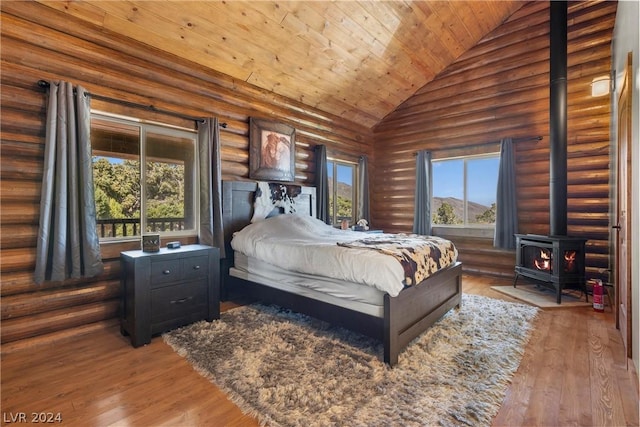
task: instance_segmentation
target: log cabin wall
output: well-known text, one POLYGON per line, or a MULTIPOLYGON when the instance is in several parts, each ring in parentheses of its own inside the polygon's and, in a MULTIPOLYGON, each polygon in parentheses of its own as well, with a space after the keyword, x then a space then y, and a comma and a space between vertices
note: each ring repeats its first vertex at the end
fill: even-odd
MULTIPOLYGON (((222 174, 224 180, 248 179, 248 118, 252 116, 277 120, 296 127, 296 183, 313 185, 315 163, 313 151, 315 144, 325 144, 329 151, 354 159, 371 151, 369 129, 217 73, 181 59, 162 53, 96 26, 78 21, 36 2, 2 2, 2 58, 1 93, 2 125, 1 190, 0 249, 2 344, 37 336, 44 338, 115 324, 119 308, 120 280, 119 252, 123 250, 138 249, 140 242, 101 245, 105 269, 101 276, 92 279, 35 285, 32 278, 35 265, 36 239, 39 220, 39 201, 43 168, 46 94, 37 85, 38 80, 66 80, 83 86, 90 92, 196 117, 217 117, 228 126, 221 130, 222 174)), ((193 128, 193 122, 145 110, 93 100, 91 108, 193 128)))
MULTIPOLYGON (((415 153, 422 149, 432 150, 434 159, 499 150, 499 144, 469 151, 465 146, 499 140, 504 137, 519 138, 542 136, 541 142, 521 142, 516 144, 519 232, 549 235, 549 2, 530 2, 513 14, 509 19, 383 120, 375 129, 375 157, 378 161, 372 183, 375 193, 371 202, 375 226, 390 231, 407 231, 412 229, 414 203, 415 153)), ((587 277, 597 277, 608 281, 609 215, 609 150, 610 96, 592 98, 590 84, 593 78, 611 74, 611 40, 616 10, 616 2, 570 2, 568 13, 568 235, 587 238, 587 277)), ((493 250, 491 239, 449 236, 458 246, 465 271, 513 279, 515 259, 514 251, 493 250)))

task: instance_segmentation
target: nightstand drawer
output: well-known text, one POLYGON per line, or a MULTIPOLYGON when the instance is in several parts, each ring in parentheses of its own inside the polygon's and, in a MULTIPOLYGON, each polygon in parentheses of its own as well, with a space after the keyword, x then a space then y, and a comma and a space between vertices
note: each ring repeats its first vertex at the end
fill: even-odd
POLYGON ((201 311, 206 314, 207 298, 207 283, 205 279, 200 281, 183 283, 178 285, 163 287, 151 291, 151 304, 154 309, 151 319, 153 323, 160 322, 174 318, 178 318, 193 314, 201 311))
POLYGON ((180 280, 181 276, 180 271, 180 259, 174 259, 172 260, 163 260, 151 263, 151 271, 150 284, 152 288, 162 284, 169 283, 175 281, 180 280))
POLYGON ((198 256, 190 258, 183 259, 182 271, 184 280, 188 280, 207 277, 208 271, 208 267, 209 257, 206 255, 202 256, 198 256))

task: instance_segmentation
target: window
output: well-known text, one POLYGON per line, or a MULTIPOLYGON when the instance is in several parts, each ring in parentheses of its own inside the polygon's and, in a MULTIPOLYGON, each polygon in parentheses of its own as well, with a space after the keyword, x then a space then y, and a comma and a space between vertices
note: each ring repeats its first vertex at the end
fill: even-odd
POLYGON ((357 164, 333 159, 328 159, 327 163, 329 192, 329 212, 331 224, 338 225, 343 220, 349 221, 349 225, 354 225, 356 220, 357 198, 356 184, 357 170, 357 164))
POLYGON ((499 154, 494 154, 437 160, 432 161, 433 196, 432 201, 432 224, 440 226, 479 227, 493 227, 495 223, 496 211, 496 197, 499 161, 499 154))
POLYGON ((196 234, 198 222, 196 156, 196 133, 192 131, 93 113, 91 124, 92 157, 98 233, 102 239, 131 238, 146 233, 157 233, 164 236, 196 234))

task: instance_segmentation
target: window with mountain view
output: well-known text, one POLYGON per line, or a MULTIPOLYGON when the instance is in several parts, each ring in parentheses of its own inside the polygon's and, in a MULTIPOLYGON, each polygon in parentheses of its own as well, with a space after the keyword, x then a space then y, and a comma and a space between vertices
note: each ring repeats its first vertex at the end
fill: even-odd
POLYGON ((466 227, 491 227, 495 225, 496 207, 496 196, 499 161, 499 154, 494 154, 432 161, 433 186, 432 211, 432 224, 437 225, 466 227))
POLYGON ((331 224, 339 225, 343 219, 349 221, 349 225, 355 225, 357 200, 356 197, 356 178, 357 166, 358 165, 333 159, 327 161, 327 165, 329 192, 329 212, 331 224))
POLYGON ((196 203, 197 179, 195 158, 196 140, 195 132, 149 124, 118 118, 93 114, 91 128, 95 200, 96 204, 98 233, 102 239, 127 238, 135 237, 145 233, 157 233, 165 236, 196 233, 197 217, 196 203))

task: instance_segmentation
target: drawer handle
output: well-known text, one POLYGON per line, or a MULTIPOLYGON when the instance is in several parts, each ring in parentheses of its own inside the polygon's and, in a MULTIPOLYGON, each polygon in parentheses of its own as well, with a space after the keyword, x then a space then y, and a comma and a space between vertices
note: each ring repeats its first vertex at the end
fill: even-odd
POLYGON ((176 300, 173 300, 169 303, 174 304, 182 304, 193 298, 194 297, 189 297, 176 300))
POLYGON ((193 267, 194 270, 199 270, 200 268, 200 266, 198 265, 196 265, 194 266, 193 267))
POLYGON ((167 269, 168 270, 163 270, 163 271, 162 273, 166 275, 168 275, 172 272, 171 271, 167 269))

